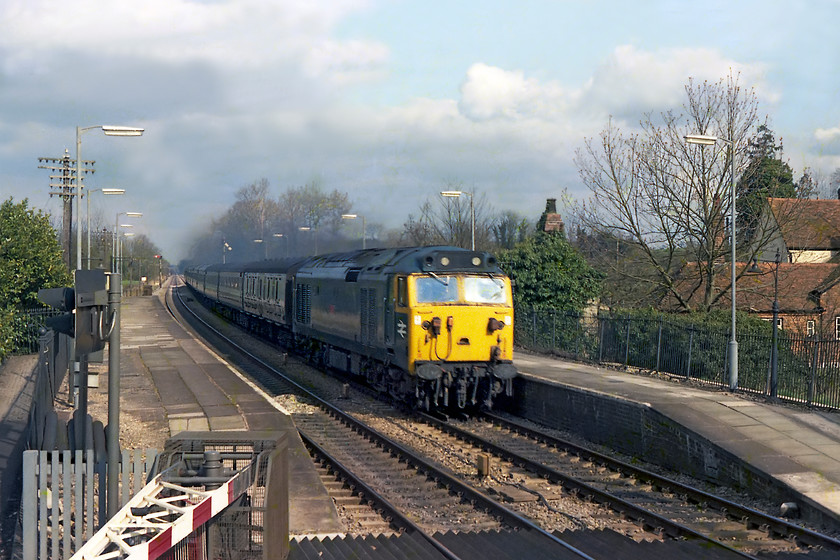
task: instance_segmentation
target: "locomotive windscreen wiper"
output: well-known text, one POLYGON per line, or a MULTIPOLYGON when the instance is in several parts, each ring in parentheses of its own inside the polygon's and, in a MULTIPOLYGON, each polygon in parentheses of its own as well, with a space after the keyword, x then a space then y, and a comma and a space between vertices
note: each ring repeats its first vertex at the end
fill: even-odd
POLYGON ((428 274, 429 274, 439 282, 445 286, 449 287, 449 277, 447 276, 446 280, 442 279, 433 272, 429 271, 428 274))

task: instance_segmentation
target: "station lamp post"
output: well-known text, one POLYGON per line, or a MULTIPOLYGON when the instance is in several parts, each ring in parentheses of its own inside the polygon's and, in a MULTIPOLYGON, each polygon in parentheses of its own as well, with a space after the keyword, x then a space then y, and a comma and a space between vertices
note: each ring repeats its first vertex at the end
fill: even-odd
POLYGON ((730 227, 731 253, 731 336, 729 344, 729 389, 736 392, 738 384, 738 345, 736 337, 736 228, 735 217, 736 201, 734 151, 734 144, 733 140, 721 138, 716 136, 698 135, 687 135, 683 137, 687 143, 705 146, 713 146, 719 141, 728 145, 730 153, 731 175, 730 227))
POLYGON ((284 257, 288 257, 288 245, 289 241, 287 236, 286 236, 282 233, 274 233, 273 236, 275 238, 280 238, 284 239, 285 243, 285 248, 284 257))
POLYGON ((451 191, 440 191, 441 196, 449 198, 458 198, 462 195, 468 195, 470 199, 471 232, 471 250, 475 251, 475 216, 473 198, 473 194, 469 192, 457 190, 451 191))
POLYGON ((360 216, 356 214, 342 214, 340 218, 348 220, 353 220, 358 218, 362 218, 362 250, 366 249, 366 220, 364 216, 360 216))
MULTIPOLYGON (((127 231, 121 234, 118 239, 119 250, 118 271, 121 279, 124 272, 122 272, 123 264, 123 239, 135 236, 135 233, 127 231)), ((129 295, 131 292, 131 276, 129 273, 129 295)), ((121 224, 120 227, 133 227, 132 225, 128 224, 121 224)))
POLYGON ((222 264, 226 264, 226 256, 227 252, 232 251, 232 246, 230 246, 223 238, 222 249, 222 264))
POLYGON ((144 215, 140 212, 118 212, 115 217, 115 222, 113 242, 112 255, 114 259, 114 264, 112 267, 112 272, 117 272, 117 267, 118 259, 121 255, 119 253, 119 227, 134 227, 130 224, 119 224, 119 216, 135 217, 138 218, 144 215))
POLYGON ((314 255, 317 256, 318 252, 318 239, 317 230, 308 226, 302 226, 297 229, 300 231, 312 232, 314 236, 315 246, 315 250, 314 255))
POLYGON ((90 269, 91 257, 91 248, 90 225, 90 196, 95 192, 102 192, 103 195, 121 195, 125 193, 125 189, 117 188, 102 188, 89 190, 85 196, 87 200, 87 265, 86 269, 90 269))
POLYGON ((267 260, 268 258, 268 243, 263 239, 254 239, 253 242, 258 244, 262 244, 264 248, 264 259, 267 260))
POLYGON ((82 191, 82 170, 81 147, 81 134, 89 130, 101 129, 106 136, 140 136, 145 132, 143 128, 121 126, 103 125, 94 125, 85 127, 76 126, 76 183, 75 194, 78 202, 77 207, 76 219, 77 233, 77 269, 82 269, 81 246, 81 224, 80 215, 82 191))

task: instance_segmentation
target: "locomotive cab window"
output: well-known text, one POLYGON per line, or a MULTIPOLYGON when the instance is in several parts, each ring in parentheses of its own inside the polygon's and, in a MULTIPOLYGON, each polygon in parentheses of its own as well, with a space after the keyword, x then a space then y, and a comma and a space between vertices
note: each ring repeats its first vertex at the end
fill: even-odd
POLYGON ((464 280, 464 296, 466 301, 470 303, 506 303, 506 295, 504 289, 504 284, 500 279, 489 277, 466 277, 464 280))
POLYGON ((407 277, 397 277, 397 307, 408 307, 407 290, 407 277))
POLYGON ((453 276, 436 276, 417 277, 415 281, 416 297, 417 303, 453 303, 458 301, 458 285, 457 278, 453 276))

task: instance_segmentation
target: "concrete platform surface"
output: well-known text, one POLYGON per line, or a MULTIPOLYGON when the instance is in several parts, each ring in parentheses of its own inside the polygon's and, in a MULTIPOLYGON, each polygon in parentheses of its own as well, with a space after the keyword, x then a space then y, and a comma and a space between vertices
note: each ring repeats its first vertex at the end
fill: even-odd
MULTIPOLYGON (((321 481, 289 415, 267 395, 234 369, 210 349, 182 328, 169 314, 162 303, 165 292, 161 290, 153 296, 124 298, 122 302, 121 335, 121 379, 134 379, 131 392, 146 401, 144 408, 155 408, 167 421, 170 436, 183 431, 286 430, 292 433, 289 461, 290 475, 289 486, 290 534, 332 534, 341 532, 341 526, 333 503, 321 481), (146 369, 149 375, 139 375, 138 369, 146 369)), ((107 367, 99 380, 101 389, 107 387, 107 367)), ((123 393, 121 403, 127 399, 123 393)))
POLYGON ((840 518, 840 414, 760 401, 752 396, 721 390, 701 388, 659 378, 564 361, 519 352, 513 361, 522 375, 637 403, 651 408, 771 477, 840 518))

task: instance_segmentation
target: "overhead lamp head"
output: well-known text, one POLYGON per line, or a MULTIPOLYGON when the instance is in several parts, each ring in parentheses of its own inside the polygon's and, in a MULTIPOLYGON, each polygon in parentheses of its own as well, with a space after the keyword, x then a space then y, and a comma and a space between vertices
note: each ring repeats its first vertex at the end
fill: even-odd
POLYGON ((342 214, 341 217, 343 219, 355 219, 358 217, 357 214, 342 214))
POLYGON ((441 191, 440 194, 445 197, 460 197, 462 193, 462 191, 441 191))
POLYGON ((684 138, 686 142, 690 144, 705 145, 714 145, 718 141, 718 137, 714 136, 700 135, 685 135, 684 138))
POLYGON ((126 216, 133 217, 141 217, 144 215, 140 212, 126 212, 124 213, 126 216))
POLYGON ((145 132, 143 128, 123 126, 103 125, 102 129, 105 135, 114 136, 141 136, 145 132))
POLYGON ((104 195, 120 195, 125 193, 125 189, 117 188, 102 188, 101 191, 104 195))

